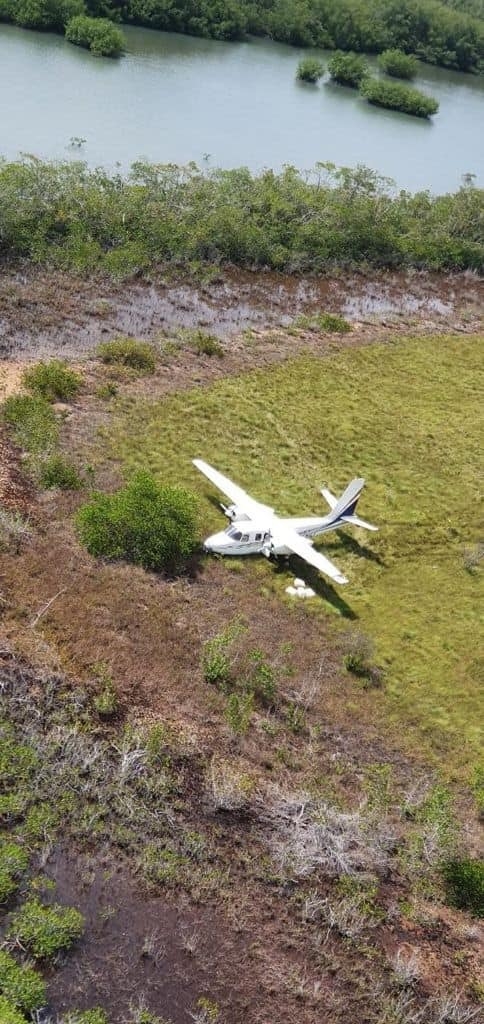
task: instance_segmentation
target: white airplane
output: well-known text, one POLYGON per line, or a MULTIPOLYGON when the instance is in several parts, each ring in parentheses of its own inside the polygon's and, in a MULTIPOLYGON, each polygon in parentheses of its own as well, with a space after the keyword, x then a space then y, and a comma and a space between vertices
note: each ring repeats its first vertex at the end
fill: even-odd
POLYGON ((220 505, 231 523, 225 530, 208 537, 204 544, 205 550, 222 555, 244 555, 261 553, 268 557, 295 554, 339 584, 346 584, 348 580, 329 559, 313 548, 311 538, 349 524, 375 531, 379 528, 355 516, 355 511, 365 480, 358 478, 353 480, 339 499, 324 487, 321 492, 332 510, 324 517, 281 518, 277 516, 272 508, 258 502, 232 481, 202 460, 194 459, 192 464, 234 503, 229 506, 220 505))

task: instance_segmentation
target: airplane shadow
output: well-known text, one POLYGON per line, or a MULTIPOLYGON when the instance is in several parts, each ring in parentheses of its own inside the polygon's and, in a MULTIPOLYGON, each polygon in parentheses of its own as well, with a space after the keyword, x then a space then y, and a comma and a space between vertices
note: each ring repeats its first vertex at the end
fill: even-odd
POLYGON ((314 569, 303 560, 294 555, 288 559, 278 560, 276 564, 276 571, 287 573, 288 565, 294 572, 294 576, 304 579, 307 586, 311 587, 318 596, 333 606, 342 617, 355 621, 358 616, 337 590, 314 569))
POLYGON ((384 567, 386 566, 384 559, 376 552, 359 543, 355 538, 342 530, 334 531, 339 543, 333 547, 341 547, 350 552, 384 567))
MULTIPOLYGON (((217 509, 219 513, 223 516, 223 511, 221 501, 213 495, 208 495, 207 497, 209 502, 213 507, 217 509)), ((226 498, 227 505, 231 504, 230 500, 226 498)))

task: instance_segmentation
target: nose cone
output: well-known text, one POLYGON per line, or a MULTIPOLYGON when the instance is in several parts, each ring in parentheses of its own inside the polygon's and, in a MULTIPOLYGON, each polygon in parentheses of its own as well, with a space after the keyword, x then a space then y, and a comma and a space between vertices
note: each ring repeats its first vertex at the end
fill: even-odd
POLYGON ((230 538, 228 538, 225 532, 222 531, 207 538, 204 543, 204 549, 208 552, 223 554, 227 552, 231 544, 230 538))

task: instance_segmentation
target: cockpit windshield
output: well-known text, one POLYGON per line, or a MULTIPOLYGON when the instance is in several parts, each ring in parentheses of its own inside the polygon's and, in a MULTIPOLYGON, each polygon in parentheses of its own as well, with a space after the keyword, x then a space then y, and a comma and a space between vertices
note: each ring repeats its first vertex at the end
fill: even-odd
POLYGON ((241 531, 237 530, 235 527, 231 527, 227 532, 228 536, 232 539, 236 541, 240 541, 242 536, 241 531))

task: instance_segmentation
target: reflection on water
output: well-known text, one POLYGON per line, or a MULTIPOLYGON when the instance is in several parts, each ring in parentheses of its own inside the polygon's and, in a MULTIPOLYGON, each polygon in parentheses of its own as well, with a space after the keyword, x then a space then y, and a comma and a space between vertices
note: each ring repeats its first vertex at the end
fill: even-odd
POLYGON ((326 82, 314 87, 295 81, 295 69, 303 51, 262 40, 233 44, 131 28, 125 29, 130 51, 119 61, 97 58, 55 36, 0 25, 0 80, 2 95, 10 98, 3 108, 0 152, 11 160, 22 150, 46 158, 83 158, 93 165, 127 168, 135 159, 229 167, 245 165, 255 170, 289 163, 306 170, 320 160, 348 166, 366 164, 412 191, 428 188, 438 193, 457 189, 466 173, 476 174, 478 183, 484 184, 484 133, 479 131, 484 105, 484 79, 421 65, 416 85, 438 97, 441 111, 429 122, 369 106, 355 91, 326 82), (73 137, 87 140, 81 147, 68 145, 73 137))

